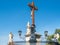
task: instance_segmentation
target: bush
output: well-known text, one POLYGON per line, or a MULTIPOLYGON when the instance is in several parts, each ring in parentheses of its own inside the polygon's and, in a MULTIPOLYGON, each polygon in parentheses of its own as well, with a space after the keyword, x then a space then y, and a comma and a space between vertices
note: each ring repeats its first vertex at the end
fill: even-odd
POLYGON ((58 41, 60 45, 60 36, 58 40, 58 41))

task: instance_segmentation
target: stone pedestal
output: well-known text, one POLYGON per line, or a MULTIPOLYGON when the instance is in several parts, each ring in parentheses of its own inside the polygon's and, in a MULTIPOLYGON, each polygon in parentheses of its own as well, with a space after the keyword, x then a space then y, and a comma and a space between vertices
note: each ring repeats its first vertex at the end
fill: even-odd
POLYGON ((40 41, 40 39, 41 35, 37 33, 34 32, 36 32, 34 27, 30 27, 30 24, 28 22, 27 27, 27 32, 25 36, 26 37, 26 41, 32 42, 36 42, 40 41))
POLYGON ((9 42, 8 45, 14 45, 14 43, 13 42, 9 42))

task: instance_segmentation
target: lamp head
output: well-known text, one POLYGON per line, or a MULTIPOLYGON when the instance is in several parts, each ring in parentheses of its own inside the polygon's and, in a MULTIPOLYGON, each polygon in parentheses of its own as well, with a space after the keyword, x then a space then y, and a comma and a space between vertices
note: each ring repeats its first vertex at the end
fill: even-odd
POLYGON ((18 31, 19 35, 20 37, 22 32, 21 30, 20 30, 18 31))

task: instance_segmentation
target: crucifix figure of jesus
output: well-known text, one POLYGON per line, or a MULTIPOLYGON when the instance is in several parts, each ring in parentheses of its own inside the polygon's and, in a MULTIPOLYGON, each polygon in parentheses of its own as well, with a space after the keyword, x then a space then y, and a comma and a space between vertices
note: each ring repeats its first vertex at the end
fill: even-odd
POLYGON ((35 27, 35 23, 34 16, 34 10, 38 10, 37 9, 34 4, 34 3, 33 1, 31 5, 29 2, 28 6, 31 8, 31 12, 32 20, 32 27, 35 27))

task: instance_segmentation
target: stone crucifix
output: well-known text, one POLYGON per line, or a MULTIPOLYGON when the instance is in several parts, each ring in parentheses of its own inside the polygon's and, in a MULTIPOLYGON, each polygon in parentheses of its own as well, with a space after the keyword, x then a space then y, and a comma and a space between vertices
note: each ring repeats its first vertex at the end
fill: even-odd
POLYGON ((37 9, 34 4, 34 3, 33 1, 31 5, 29 2, 28 6, 31 8, 31 12, 32 20, 32 27, 35 27, 35 23, 34 16, 34 10, 38 10, 37 9))

